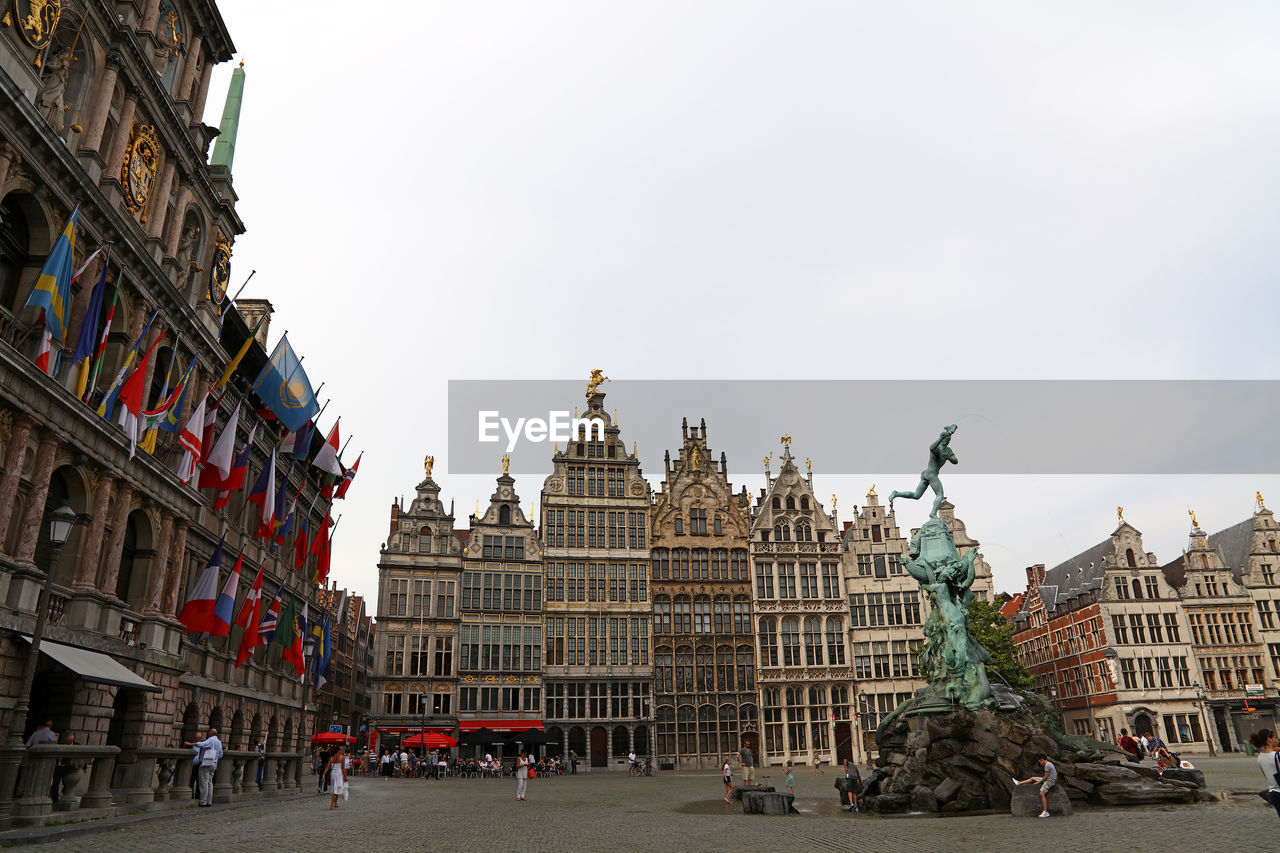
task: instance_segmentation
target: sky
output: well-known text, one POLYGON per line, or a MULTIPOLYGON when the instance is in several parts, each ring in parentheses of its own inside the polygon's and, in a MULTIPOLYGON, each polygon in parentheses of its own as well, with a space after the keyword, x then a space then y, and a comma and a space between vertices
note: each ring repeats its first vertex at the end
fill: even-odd
MULTIPOLYGON (((235 241, 231 290, 256 269, 245 296, 272 301, 271 345, 287 330, 327 408, 321 428, 340 415, 348 462, 366 452, 334 538, 333 579, 372 599, 393 497, 412 497, 429 453, 445 500, 456 499, 457 525, 493 491, 493 479, 448 474, 446 386, 453 379, 584 379, 597 366, 615 379, 1274 379, 1280 173, 1280 90, 1274 84, 1280 8, 1274 4, 1113 3, 627 2, 399 2, 373 7, 219 1, 247 75, 233 175, 246 232, 235 241)), ((1189 507, 1210 532, 1248 517, 1256 489, 1280 502, 1280 476, 966 476, 959 467, 945 486, 993 568, 996 589, 1023 590, 1025 565, 1061 562, 1111 534, 1119 504, 1163 563, 1176 557, 1187 540, 1189 507)), ((825 478, 815 459, 815 491, 839 494, 842 519, 870 487, 911 488, 916 471, 825 478)), ((762 488, 764 446, 753 459, 728 460, 732 482, 762 488)), ((204 121, 217 126, 233 62, 216 68, 204 121)), ((928 507, 899 505, 900 525, 918 526, 928 507)), ((663 447, 640 451, 656 488, 663 447)), ((540 477, 516 482, 527 507, 542 487, 540 477)), ((1152 431, 1178 417, 1177 406, 1150 413, 1152 431)), ((733 424, 709 424, 711 446, 733 424)), ((673 418, 669 448, 679 447, 679 421, 673 418)))

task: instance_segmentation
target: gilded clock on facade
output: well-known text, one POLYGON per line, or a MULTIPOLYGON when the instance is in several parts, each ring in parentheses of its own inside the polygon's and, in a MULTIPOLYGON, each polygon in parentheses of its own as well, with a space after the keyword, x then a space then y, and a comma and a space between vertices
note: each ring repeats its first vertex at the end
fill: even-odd
POLYGON ((147 222, 146 207, 152 191, 160 157, 160 146, 154 127, 134 125, 125 154, 120 177, 124 190, 124 198, 126 205, 131 213, 142 213, 141 221, 147 222))
POLYGON ((49 45, 60 20, 62 4, 61 0, 13 0, 13 14, 16 26, 25 41, 32 47, 38 50, 42 50, 49 45))
POLYGON ((231 253, 231 245, 226 236, 220 233, 215 242, 215 248, 209 284, 209 300, 220 308, 225 298, 229 279, 229 272, 231 253))

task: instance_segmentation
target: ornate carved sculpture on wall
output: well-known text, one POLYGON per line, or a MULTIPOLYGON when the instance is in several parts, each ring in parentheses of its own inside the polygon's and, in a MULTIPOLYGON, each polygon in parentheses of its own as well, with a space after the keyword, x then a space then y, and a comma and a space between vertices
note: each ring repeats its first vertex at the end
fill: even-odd
POLYGON ((199 269, 196 260, 196 256, 201 230, 199 226, 192 224, 184 230, 180 239, 177 255, 178 269, 178 278, 177 285, 180 290, 185 288, 186 283, 192 271, 199 269))
POLYGON ((47 64, 42 87, 36 99, 36 106, 56 134, 61 134, 65 126, 64 114, 69 108, 65 102, 65 94, 72 60, 70 50, 65 50, 47 64))
MULTIPOLYGON (((60 21, 62 6, 61 0, 14 0, 13 7, 16 27, 27 44, 38 51, 42 51, 50 44, 60 21)), ((35 64, 38 68, 41 63, 39 52, 35 60, 35 64)))
POLYGON ((154 127, 134 124, 122 164, 120 180, 123 187, 126 206, 133 215, 141 212, 141 222, 147 222, 147 203, 151 196, 160 157, 160 147, 158 138, 154 127))

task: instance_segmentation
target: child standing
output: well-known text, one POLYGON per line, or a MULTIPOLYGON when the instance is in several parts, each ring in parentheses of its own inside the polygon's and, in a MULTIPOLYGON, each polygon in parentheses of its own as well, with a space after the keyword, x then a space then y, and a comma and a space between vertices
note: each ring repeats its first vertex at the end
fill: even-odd
POLYGON ((724 801, 729 804, 733 786, 732 775, 732 768, 730 760, 727 756, 722 769, 723 782, 725 787, 724 801))
POLYGON ((794 796, 794 779, 793 764, 791 760, 787 760, 785 767, 786 772, 785 779, 785 783, 786 791, 794 796))

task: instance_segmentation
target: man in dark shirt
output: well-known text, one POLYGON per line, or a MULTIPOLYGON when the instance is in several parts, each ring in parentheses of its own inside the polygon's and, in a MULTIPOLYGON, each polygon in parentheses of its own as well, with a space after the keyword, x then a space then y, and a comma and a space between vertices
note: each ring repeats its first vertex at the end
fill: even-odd
POLYGON ((744 740, 739 755, 740 763, 743 769, 743 785, 750 785, 754 783, 754 757, 748 741, 744 740))

